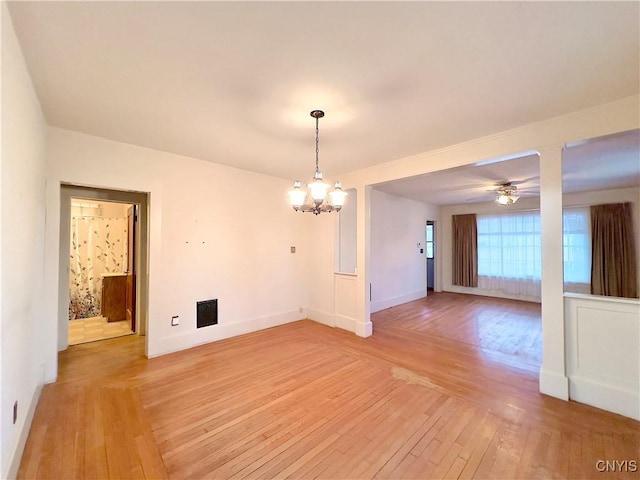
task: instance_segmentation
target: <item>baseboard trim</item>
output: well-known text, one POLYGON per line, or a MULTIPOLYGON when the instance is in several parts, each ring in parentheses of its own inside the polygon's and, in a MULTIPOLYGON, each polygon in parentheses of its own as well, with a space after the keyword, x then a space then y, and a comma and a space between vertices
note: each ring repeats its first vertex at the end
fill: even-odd
POLYGON ((570 398, 577 402, 583 403, 634 419, 640 421, 640 393, 612 386, 583 377, 579 376, 570 376, 569 383, 570 398))
POLYGON ((422 290, 398 296, 377 301, 371 302, 371 313, 373 313, 389 308, 423 298, 427 296, 425 290, 422 290))
POLYGON ((356 320, 352 318, 336 314, 335 317, 335 327, 351 332, 356 332, 356 320))
POLYGON ((365 338, 372 336, 373 332, 373 325, 370 321, 364 324, 360 323, 356 323, 355 328, 355 333, 359 336, 365 338))
POLYGON ((308 309, 308 319, 324 325, 345 330, 362 337, 368 337, 372 335, 372 323, 364 324, 358 323, 356 319, 340 315, 312 309, 308 309))
POLYGON ((17 443, 10 462, 8 471, 3 473, 3 478, 10 480, 17 478, 18 473, 24 451, 32 423, 43 387, 43 385, 39 385, 35 390, 26 412, 17 443))
POLYGON ((327 326, 332 327, 336 327, 336 320, 335 315, 327 312, 309 308, 307 310, 309 319, 327 326))
POLYGON ((234 323, 225 324, 221 323, 216 325, 211 326, 180 333, 175 335, 165 337, 156 342, 149 338, 149 358, 155 357, 230 338, 305 319, 307 314, 296 311, 284 312, 284 313, 255 318, 234 323))
POLYGON ((546 370, 543 366, 540 371, 539 380, 539 384, 540 392, 547 395, 567 401, 569 400, 569 382, 567 377, 558 373, 546 370))

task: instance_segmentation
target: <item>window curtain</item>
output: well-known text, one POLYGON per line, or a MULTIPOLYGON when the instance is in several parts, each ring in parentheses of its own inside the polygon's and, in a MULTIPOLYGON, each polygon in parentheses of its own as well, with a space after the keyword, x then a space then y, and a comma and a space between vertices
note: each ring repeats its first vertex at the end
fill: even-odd
POLYGON ((591 294, 598 295, 634 298, 638 298, 637 279, 637 258, 635 248, 633 229, 633 221, 630 203, 621 203, 617 204, 591 205, 592 260, 591 279, 591 294))
POLYGON ((453 264, 452 281, 453 285, 469 287, 478 287, 478 274, 477 235, 476 214, 467 214, 465 215, 456 215, 452 216, 453 235, 453 264))
POLYGON ((101 316, 102 273, 123 273, 127 265, 127 218, 97 217, 90 217, 74 216, 71 220, 71 243, 69 279, 70 289, 69 320, 101 316))

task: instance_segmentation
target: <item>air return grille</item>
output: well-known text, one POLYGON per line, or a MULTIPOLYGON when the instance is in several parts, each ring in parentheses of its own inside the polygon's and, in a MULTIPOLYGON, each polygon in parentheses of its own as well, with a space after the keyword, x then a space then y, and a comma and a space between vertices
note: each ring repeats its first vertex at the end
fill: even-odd
POLYGON ((199 328, 218 324, 218 300, 216 299, 210 300, 197 302, 197 328, 199 328))

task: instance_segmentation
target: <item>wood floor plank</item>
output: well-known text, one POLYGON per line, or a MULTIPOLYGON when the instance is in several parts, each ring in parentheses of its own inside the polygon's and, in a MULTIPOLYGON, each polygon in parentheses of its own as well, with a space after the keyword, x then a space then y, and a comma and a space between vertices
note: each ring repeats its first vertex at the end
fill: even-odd
POLYGON ((43 388, 17 478, 21 479, 96 478, 177 479, 226 478, 356 479, 503 478, 635 478, 631 472, 599 473, 594 469, 597 459, 637 459, 640 449, 640 423, 596 408, 540 395, 538 381, 541 353, 540 305, 525 302, 441 293, 373 314, 374 336, 365 339, 309 321, 297 322, 148 360, 144 358, 144 338, 133 336, 74 346, 59 354, 59 381, 43 388))

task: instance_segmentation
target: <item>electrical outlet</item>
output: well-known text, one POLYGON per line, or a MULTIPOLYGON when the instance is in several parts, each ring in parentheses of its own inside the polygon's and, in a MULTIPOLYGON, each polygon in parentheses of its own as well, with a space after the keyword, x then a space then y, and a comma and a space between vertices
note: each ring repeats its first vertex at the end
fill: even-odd
POLYGON ((18 411, 18 401, 16 400, 13 407, 13 424, 16 424, 18 411))
POLYGON ((171 321, 171 326, 178 326, 180 324, 179 317, 180 316, 172 316, 171 321))

